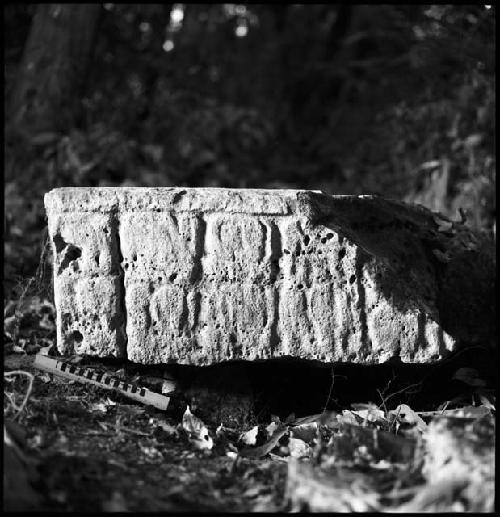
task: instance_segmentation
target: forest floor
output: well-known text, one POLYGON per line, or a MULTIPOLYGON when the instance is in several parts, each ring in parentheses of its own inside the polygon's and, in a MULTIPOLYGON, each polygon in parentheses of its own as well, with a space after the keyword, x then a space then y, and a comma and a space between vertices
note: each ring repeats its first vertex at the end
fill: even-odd
MULTIPOLYGON (((12 486, 7 499, 14 508, 60 511, 231 511, 276 510, 282 505, 287 464, 266 459, 241 459, 237 462, 219 450, 199 450, 174 430, 178 423, 173 418, 154 408, 132 403, 123 397, 100 388, 61 379, 34 369, 32 363, 33 356, 15 357, 9 356, 5 358, 5 368, 22 366, 24 370, 33 373, 35 377, 32 391, 22 420, 24 449, 36 466, 30 477, 34 492, 28 491, 23 483, 12 486)), ((11 471, 6 464, 6 474, 11 471)))
MULTIPOLYGON (((434 409, 419 412, 400 402, 402 393, 408 394, 415 382, 398 391, 381 392, 382 402, 377 406, 354 386, 362 384, 358 373, 340 370, 339 378, 349 378, 335 389, 336 411, 323 407, 325 385, 314 393, 312 378, 322 376, 295 368, 291 374, 293 384, 305 383, 300 390, 306 398, 321 398, 307 407, 290 388, 278 366, 268 366, 258 376, 270 377, 274 367, 276 383, 282 383, 289 398, 276 399, 268 409, 242 416, 246 394, 214 397, 208 382, 187 393, 174 392, 167 412, 133 401, 116 392, 91 385, 72 381, 36 368, 33 361, 39 349, 20 337, 51 321, 35 311, 18 326, 17 342, 6 346, 4 356, 4 478, 5 510, 81 511, 359 511, 494 511, 495 408, 493 392, 475 369, 453 366, 446 371, 455 371, 456 392, 436 392, 435 386, 418 385, 420 391, 434 391, 432 399, 415 401, 415 406, 434 409), (295 406, 310 417, 300 418, 287 412, 295 406), (191 401, 194 414, 204 415, 203 422, 188 410, 191 401), (353 394, 341 399, 348 386, 353 394)), ((59 358, 129 380, 132 366, 88 357, 59 358)), ((276 384, 261 387, 260 399, 276 395, 276 384)), ((151 386, 151 376, 139 374, 137 382, 151 386)), ((32 303, 32 309, 48 305, 32 303)), ((367 384, 375 380, 364 374, 367 384)), ((411 375, 403 374, 408 383, 411 375)))

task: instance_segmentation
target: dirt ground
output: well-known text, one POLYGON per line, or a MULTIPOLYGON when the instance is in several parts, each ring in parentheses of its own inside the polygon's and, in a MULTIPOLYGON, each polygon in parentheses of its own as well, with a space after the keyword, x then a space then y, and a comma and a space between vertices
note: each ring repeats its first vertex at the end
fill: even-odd
MULTIPOLYGON (((39 510, 82 511, 116 510, 127 511, 273 511, 282 506, 286 469, 286 463, 267 459, 229 458, 216 448, 210 451, 198 450, 187 441, 164 432, 159 424, 175 427, 179 422, 158 410, 136 404, 122 396, 97 387, 56 379, 48 380, 47 375, 34 369, 27 360, 23 368, 36 374, 33 389, 22 423, 25 430, 24 446, 36 464, 36 473, 33 477, 35 492, 42 497, 35 506, 39 510)), ((18 491, 10 497, 12 504, 21 504, 24 494, 18 491)), ((18 357, 6 357, 6 366, 19 363, 18 357)))
MULTIPOLYGON (((406 416, 378 408, 372 404, 354 404, 352 411, 325 411, 322 416, 303 421, 292 415, 286 420, 265 412, 257 416, 235 419, 233 428, 207 421, 205 428, 213 445, 206 447, 186 428, 184 396, 173 396, 166 412, 135 402, 116 392, 64 379, 32 367, 34 355, 11 354, 4 356, 4 371, 25 371, 34 374, 33 387, 25 407, 16 420, 5 401, 5 392, 19 402, 28 387, 22 375, 4 384, 4 408, 8 433, 23 457, 9 454, 4 455, 4 509, 59 511, 202 511, 220 512, 309 510, 314 511, 392 511, 406 508, 417 511, 491 511, 494 503, 494 410, 483 405, 466 406, 460 414, 447 413, 461 433, 449 433, 450 458, 436 461, 435 449, 444 450, 434 437, 447 435, 441 430, 431 435, 437 415, 432 412, 419 419, 409 407, 406 416), (284 430, 274 443, 270 424, 284 430), (438 486, 438 492, 428 494, 431 486, 438 486), (435 472, 443 472, 444 485, 435 472), (445 465, 455 466, 447 473, 445 465)), ((205 414, 210 398, 205 388, 205 399, 198 398, 198 414, 205 414)), ((226 411, 238 406, 238 398, 233 398, 226 411)), ((101 368, 110 371, 110 364, 100 364, 101 368)), ((215 404, 225 404, 219 397, 215 404)))

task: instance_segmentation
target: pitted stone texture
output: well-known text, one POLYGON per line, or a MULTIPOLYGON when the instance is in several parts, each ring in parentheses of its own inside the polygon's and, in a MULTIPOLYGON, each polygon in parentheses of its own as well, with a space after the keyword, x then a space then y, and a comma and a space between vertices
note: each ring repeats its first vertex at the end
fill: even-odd
POLYGON ((425 209, 371 196, 332 196, 312 191, 163 188, 64 188, 51 191, 45 199, 54 254, 54 286, 57 315, 58 345, 60 352, 123 357, 144 364, 172 362, 201 365, 236 359, 265 359, 286 356, 332 362, 380 363, 394 358, 409 362, 427 362, 442 358, 464 343, 494 340, 494 296, 495 264, 494 249, 488 242, 463 227, 425 209))

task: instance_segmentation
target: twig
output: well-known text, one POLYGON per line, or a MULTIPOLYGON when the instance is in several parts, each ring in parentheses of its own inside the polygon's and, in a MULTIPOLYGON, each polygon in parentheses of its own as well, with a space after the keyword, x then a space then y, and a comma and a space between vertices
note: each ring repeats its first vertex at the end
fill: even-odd
POLYGON ((14 395, 10 393, 6 392, 4 392, 4 397, 5 395, 8 399, 12 407, 17 411, 19 408, 15 402, 14 395))
POLYGON ((127 432, 134 435, 138 436, 149 437, 151 436, 151 433, 146 433, 130 428, 123 426, 120 424, 119 423, 115 430, 119 433, 120 432, 127 432))
POLYGON ((22 403, 21 403, 20 407, 13 403, 14 408, 18 412, 14 415, 13 420, 15 420, 18 418, 25 407, 31 394, 33 385, 34 377, 31 373, 25 371, 19 370, 15 370, 8 372, 4 372, 4 378, 17 375, 23 375, 27 377, 29 383, 28 388, 22 403))
POLYGON ((18 346, 18 339, 19 327, 21 319, 20 317, 21 309, 22 304, 26 295, 36 277, 30 277, 19 298, 17 302, 14 314, 15 316, 15 324, 13 336, 13 342, 18 346))
POLYGON ((258 458, 264 456, 270 452, 278 443, 282 436, 288 432, 288 426, 281 424, 275 431, 267 441, 262 445, 258 447, 248 447, 239 451, 239 456, 248 457, 258 458))
POLYGON ((335 379, 334 369, 332 366, 331 371, 331 375, 332 379, 329 390, 328 396, 324 407, 322 411, 322 413, 325 413, 328 405, 328 403, 330 400, 332 392, 335 379))
POLYGON ((391 384, 394 380, 395 380, 396 376, 393 370, 392 373, 392 378, 390 379, 385 387, 382 392, 378 389, 376 390, 378 393, 382 401, 382 404, 384 408, 385 413, 387 413, 387 411, 386 400, 384 396, 387 391, 388 391, 391 384))
POLYGON ((410 389, 411 388, 420 386, 422 383, 422 381, 419 382, 405 387, 391 394, 384 398, 380 391, 377 388, 377 391, 382 399, 382 404, 384 405, 384 409, 386 407, 386 403, 389 399, 410 389))
POLYGON ((386 405, 385 400, 381 391, 377 388, 377 390, 376 390, 380 397, 382 401, 381 405, 383 406, 384 413, 387 414, 388 412, 387 406, 386 405))

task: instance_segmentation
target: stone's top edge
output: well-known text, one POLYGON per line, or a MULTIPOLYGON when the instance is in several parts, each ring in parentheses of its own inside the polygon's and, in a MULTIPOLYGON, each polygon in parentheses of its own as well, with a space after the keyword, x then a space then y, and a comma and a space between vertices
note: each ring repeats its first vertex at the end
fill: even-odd
MULTIPOLYGON (((133 211, 184 212, 217 212, 250 214, 279 215, 299 214, 310 215, 314 198, 320 197, 331 198, 321 191, 285 189, 237 189, 215 188, 151 187, 65 187, 52 190, 45 195, 45 208, 49 213, 66 212, 99 212, 103 213, 133 211)), ((350 196, 333 196, 337 197, 352 197, 350 196)))
POLYGON ((319 190, 299 189, 277 189, 255 188, 234 188, 212 187, 117 187, 107 186, 105 187, 61 187, 50 190, 47 194, 66 193, 80 194, 86 192, 125 192, 134 194, 138 194, 149 191, 154 192, 175 192, 182 191, 202 193, 241 193, 248 192, 268 194, 279 193, 289 193, 308 192, 323 193, 319 190))

